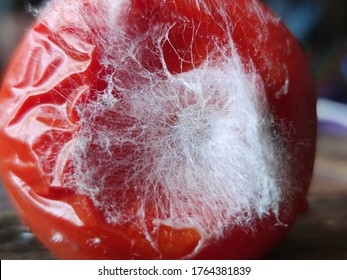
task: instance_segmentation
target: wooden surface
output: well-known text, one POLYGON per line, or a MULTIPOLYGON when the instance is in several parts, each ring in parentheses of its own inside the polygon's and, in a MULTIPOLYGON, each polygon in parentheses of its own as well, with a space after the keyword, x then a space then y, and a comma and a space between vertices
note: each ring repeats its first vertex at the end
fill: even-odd
MULTIPOLYGON (((310 209, 306 215, 299 217, 291 232, 287 236, 265 259, 342 259, 347 260, 347 139, 342 137, 320 134, 318 144, 318 150, 315 168, 314 179, 309 194, 310 209)), ((3 194, 3 190, 0 190, 0 259, 50 259, 55 258, 51 253, 42 246, 20 221, 12 209, 8 201, 3 194)))

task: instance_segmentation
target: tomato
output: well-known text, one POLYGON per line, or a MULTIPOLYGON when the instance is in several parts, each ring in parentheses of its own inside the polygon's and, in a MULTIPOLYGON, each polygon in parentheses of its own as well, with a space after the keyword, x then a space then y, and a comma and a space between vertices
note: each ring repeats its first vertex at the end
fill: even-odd
POLYGON ((311 179, 315 150, 316 125, 315 98, 307 60, 299 45, 278 18, 262 4, 252 0, 221 1, 217 0, 126 0, 120 1, 102 0, 50 1, 13 55, 2 85, 0 99, 0 140, 1 174, 8 191, 22 218, 40 240, 61 259, 251 259, 261 257, 280 241, 289 230, 297 215, 304 212, 307 206, 306 195, 311 179))

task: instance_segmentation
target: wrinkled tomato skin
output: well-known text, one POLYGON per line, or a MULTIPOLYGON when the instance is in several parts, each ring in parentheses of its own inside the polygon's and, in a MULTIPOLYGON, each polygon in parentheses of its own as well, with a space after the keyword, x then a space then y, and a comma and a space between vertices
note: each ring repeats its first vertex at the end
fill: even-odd
MULTIPOLYGON (((316 124, 315 99, 312 82, 304 53, 286 28, 277 20, 263 22, 255 13, 249 12, 249 5, 254 5, 254 0, 237 0, 226 4, 232 28, 232 38, 246 65, 254 65, 263 80, 268 101, 276 124, 276 132, 284 139, 291 157, 287 160, 289 165, 299 165, 293 172, 292 176, 300 180, 300 190, 289 212, 278 218, 272 215, 254 222, 252 230, 234 227, 221 238, 209 240, 197 254, 190 255, 201 239, 194 229, 174 229, 162 226, 155 235, 161 254, 150 245, 144 233, 134 224, 114 225, 106 223, 89 198, 64 187, 59 176, 69 168, 68 143, 73 140, 74 134, 79 128, 79 117, 76 111, 77 104, 83 104, 87 88, 101 89, 105 87, 102 81, 95 81, 95 72, 100 72, 100 49, 94 40, 93 33, 78 32, 55 18, 50 18, 49 12, 43 14, 43 19, 34 24, 14 54, 3 81, 0 94, 0 141, 1 175, 8 192, 21 217, 37 237, 59 258, 70 259, 175 259, 183 258, 206 259, 252 259, 259 258, 272 249, 289 230, 297 215, 305 211, 307 205, 305 196, 311 180, 315 150, 316 124), (72 47, 59 36, 60 33, 81 36, 81 41, 72 47)), ((129 36, 138 36, 150 22, 173 22, 178 15, 194 23, 202 22, 200 29, 196 32, 193 51, 185 61, 195 61, 180 66, 175 51, 185 53, 187 38, 191 37, 192 31, 176 25, 170 34, 171 45, 162 45, 169 71, 174 74, 190 70, 198 66, 211 51, 205 42, 207 38, 215 36, 226 43, 225 31, 217 20, 222 20, 218 14, 218 1, 205 1, 212 11, 214 20, 206 13, 194 7, 195 1, 167 1, 163 4, 159 1, 146 1, 135 0, 129 1, 131 9, 125 11, 122 17, 123 24, 129 25, 129 36)), ((162 66, 155 58, 155 51, 149 53, 147 61, 142 64, 149 69, 158 69, 162 66)), ((102 18, 102 10, 97 10, 98 5, 86 2, 85 13, 95 13, 102 18)), ((276 18, 261 4, 257 4, 257 13, 264 13, 263 17, 276 18)), ((149 44, 141 51, 145 52, 153 46, 149 44)), ((91 30, 96 33, 103 30, 91 30)))

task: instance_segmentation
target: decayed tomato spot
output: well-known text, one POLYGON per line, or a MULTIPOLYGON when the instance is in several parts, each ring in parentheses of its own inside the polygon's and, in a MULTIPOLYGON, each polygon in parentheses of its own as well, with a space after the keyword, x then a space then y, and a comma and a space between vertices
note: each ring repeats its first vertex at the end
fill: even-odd
POLYGON ((191 228, 181 229, 177 229, 164 225, 160 225, 158 232, 158 248, 162 255, 163 259, 175 259, 186 258, 187 256, 194 255, 194 251, 199 248, 197 248, 200 242, 202 242, 200 234, 196 230, 191 228))

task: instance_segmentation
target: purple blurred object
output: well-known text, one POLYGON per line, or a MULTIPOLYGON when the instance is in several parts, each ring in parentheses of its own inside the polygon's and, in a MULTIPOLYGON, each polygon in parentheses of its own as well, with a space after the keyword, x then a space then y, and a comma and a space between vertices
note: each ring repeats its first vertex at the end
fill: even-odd
POLYGON ((347 137, 347 105, 337 102, 326 99, 320 98, 317 103, 318 126, 319 130, 334 134, 345 136, 347 137))

